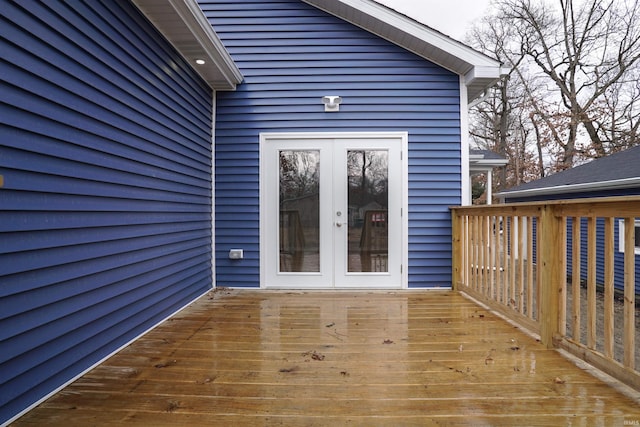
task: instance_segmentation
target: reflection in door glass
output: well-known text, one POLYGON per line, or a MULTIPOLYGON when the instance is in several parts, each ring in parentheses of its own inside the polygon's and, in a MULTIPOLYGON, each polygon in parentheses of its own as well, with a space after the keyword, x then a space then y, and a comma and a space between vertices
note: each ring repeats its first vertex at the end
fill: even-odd
POLYGON ((355 150, 347 152, 348 200, 348 272, 388 272, 388 150, 355 150))
POLYGON ((319 204, 320 154, 318 150, 280 150, 279 155, 279 245, 280 254, 279 259, 280 272, 319 272, 319 220, 320 208, 319 204))

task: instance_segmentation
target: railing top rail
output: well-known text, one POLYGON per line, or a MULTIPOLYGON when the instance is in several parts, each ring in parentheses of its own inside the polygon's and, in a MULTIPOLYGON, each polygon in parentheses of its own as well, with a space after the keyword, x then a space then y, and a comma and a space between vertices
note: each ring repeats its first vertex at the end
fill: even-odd
POLYGON ((540 213, 544 205, 531 205, 524 203, 522 204, 510 204, 490 205, 470 206, 450 207, 451 212, 458 215, 477 216, 528 216, 540 216, 540 213))
POLYGON ((618 196, 616 197, 607 197, 580 199, 573 199, 527 202, 510 203, 490 205, 464 206, 453 206, 449 209, 458 215, 480 216, 489 215, 497 216, 506 215, 516 215, 539 216, 542 209, 548 206, 552 206, 557 216, 611 216, 615 217, 640 216, 640 196, 618 196))

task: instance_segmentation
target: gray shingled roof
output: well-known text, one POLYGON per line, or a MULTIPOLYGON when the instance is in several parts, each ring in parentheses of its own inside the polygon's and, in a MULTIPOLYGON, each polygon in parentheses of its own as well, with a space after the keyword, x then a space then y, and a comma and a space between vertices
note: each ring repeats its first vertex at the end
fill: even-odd
POLYGON ((530 182, 501 192, 497 195, 504 197, 522 196, 535 193, 536 195, 565 193, 581 191, 590 191, 615 187, 624 188, 640 186, 640 145, 621 152, 616 153, 535 181, 530 182))

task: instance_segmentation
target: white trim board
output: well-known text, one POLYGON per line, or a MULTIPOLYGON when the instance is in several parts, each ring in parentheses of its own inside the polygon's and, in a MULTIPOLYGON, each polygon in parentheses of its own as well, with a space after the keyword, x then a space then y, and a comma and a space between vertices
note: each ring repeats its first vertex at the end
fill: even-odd
MULTIPOLYGON (((323 140, 345 140, 390 139, 399 140, 401 144, 400 150, 401 154, 401 203, 402 214, 401 219, 402 234, 401 239, 401 257, 400 261, 402 268, 399 286, 389 289, 408 289, 408 283, 408 147, 408 132, 294 132, 292 133, 260 133, 260 140, 260 276, 260 288, 265 290, 267 281, 267 262, 265 252, 267 248, 266 226, 267 222, 266 196, 267 186, 264 172, 267 167, 267 160, 265 155, 267 142, 274 141, 302 140, 306 141, 323 140)), ((312 290, 314 286, 304 286, 303 290, 312 290)), ((368 289, 379 288, 374 286, 367 288, 366 284, 362 289, 368 289)), ((328 289, 323 286, 314 289, 328 289)), ((301 289, 300 285, 291 289, 301 289)))

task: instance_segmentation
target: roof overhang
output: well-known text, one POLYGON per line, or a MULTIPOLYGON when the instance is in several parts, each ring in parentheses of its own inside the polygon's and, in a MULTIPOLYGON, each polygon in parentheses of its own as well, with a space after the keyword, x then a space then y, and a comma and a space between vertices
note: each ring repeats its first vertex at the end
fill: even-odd
POLYGON ((482 95, 486 89, 493 85, 503 73, 500 62, 444 34, 372 0, 302 0, 305 2, 377 35, 459 75, 466 86, 468 102, 482 95))
POLYGON ((528 189, 516 191, 505 191, 495 194, 502 200, 510 198, 530 197, 576 193, 600 191, 617 189, 640 188, 640 177, 630 178, 606 181, 572 184, 549 187, 528 189))
POLYGON ((508 159, 500 158, 487 158, 482 154, 469 154, 469 172, 473 174, 473 173, 477 173, 486 172, 491 170, 495 168, 504 166, 508 164, 508 159))
POLYGON ((214 90, 234 90, 236 85, 242 82, 243 76, 203 13, 195 0, 132 0, 138 8, 214 90), (205 64, 198 64, 195 60, 203 60, 205 64))

